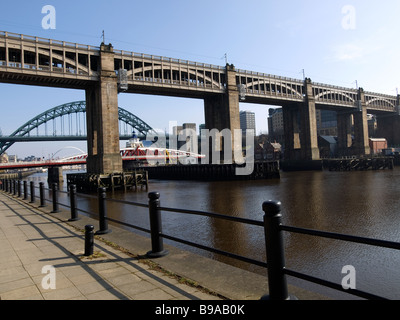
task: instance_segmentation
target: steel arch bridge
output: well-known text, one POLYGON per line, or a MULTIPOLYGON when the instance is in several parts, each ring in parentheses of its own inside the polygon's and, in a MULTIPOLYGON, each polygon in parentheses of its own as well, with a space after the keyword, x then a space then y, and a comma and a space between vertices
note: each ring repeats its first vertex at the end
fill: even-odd
MULTIPOLYGON (((40 114, 27 122, 16 130, 8 137, 10 141, 0 141, 0 154, 2 154, 16 142, 19 141, 44 141, 55 140, 50 138, 58 137, 56 140, 84 140, 87 136, 77 132, 79 126, 79 131, 81 131, 80 122, 83 122, 84 127, 86 125, 85 121, 76 120, 76 129, 77 131, 75 135, 64 135, 63 121, 61 124, 61 135, 58 135, 53 131, 52 135, 47 135, 47 123, 56 119, 81 113, 86 114, 86 101, 76 101, 54 107, 40 114), (40 140, 31 136, 31 132, 38 129, 42 125, 46 125, 46 136, 41 136, 40 140)), ((145 122, 130 112, 120 107, 119 106, 118 113, 119 121, 125 123, 127 127, 130 127, 140 134, 145 136, 148 132, 155 133, 154 129, 145 122)), ((70 127, 68 131, 72 131, 70 127)))

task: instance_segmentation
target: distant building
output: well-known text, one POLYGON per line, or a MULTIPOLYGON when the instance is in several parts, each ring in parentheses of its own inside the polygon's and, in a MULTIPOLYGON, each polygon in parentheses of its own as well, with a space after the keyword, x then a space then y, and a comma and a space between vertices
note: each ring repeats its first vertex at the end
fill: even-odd
POLYGON ((178 136, 181 131, 182 131, 183 127, 181 126, 174 126, 173 129, 173 133, 172 133, 174 136, 178 136))
POLYGON ((374 138, 375 136, 376 138, 377 130, 377 122, 376 117, 375 115, 367 114, 368 128, 369 136, 374 138))
POLYGON ((336 156, 337 156, 337 139, 333 136, 329 136, 322 135, 318 136, 318 145, 320 153, 320 157, 323 158, 332 158, 336 156))
POLYGON ((201 135, 201 131, 204 129, 206 129, 205 124, 200 124, 199 127, 199 135, 201 135))
POLYGON ((187 129, 191 129, 192 130, 197 134, 196 129, 196 123, 183 123, 183 125, 181 126, 174 126, 173 129, 173 135, 176 136, 177 142, 177 147, 179 150, 182 146, 186 145, 186 151, 197 152, 197 150, 192 150, 195 146, 188 143, 190 139, 187 136, 185 141, 182 141, 183 138, 179 136, 182 132, 183 135, 183 130, 187 129))
POLYGON ((284 134, 283 115, 282 108, 278 108, 274 109, 270 108, 269 110, 268 125, 268 131, 269 139, 272 141, 276 141, 282 143, 284 142, 284 134))
POLYGON ((337 115, 336 111, 324 110, 316 110, 317 129, 318 135, 325 136, 336 136, 337 134, 337 115))
POLYGON ((191 129, 195 131, 196 133, 196 124, 194 123, 184 123, 182 127, 184 128, 182 129, 191 129))
POLYGON ((7 153, 4 153, 0 155, 0 163, 7 163, 9 162, 9 158, 7 153))
MULTIPOLYGON (((331 136, 337 136, 337 115, 335 111, 325 110, 316 110, 316 117, 317 131, 318 135, 331 136)), ((282 108, 277 108, 273 109, 269 109, 268 126, 268 131, 271 142, 275 140, 282 143, 284 142, 284 124, 282 108)))
POLYGON ((257 143, 255 146, 255 152, 254 156, 255 160, 279 160, 281 157, 281 144, 274 142, 275 143, 265 142, 263 143, 257 143))
POLYGON ((268 160, 279 160, 281 157, 281 150, 282 152, 281 144, 276 142, 266 142, 264 145, 264 147, 266 151, 266 155, 268 160))
POLYGON ((383 138, 369 138, 369 146, 372 154, 378 154, 382 153, 383 150, 388 148, 387 145, 387 140, 383 138))
POLYGON ((255 113, 254 112, 246 111, 240 111, 240 126, 244 134, 246 129, 253 129, 254 131, 254 135, 256 132, 255 117, 255 113))

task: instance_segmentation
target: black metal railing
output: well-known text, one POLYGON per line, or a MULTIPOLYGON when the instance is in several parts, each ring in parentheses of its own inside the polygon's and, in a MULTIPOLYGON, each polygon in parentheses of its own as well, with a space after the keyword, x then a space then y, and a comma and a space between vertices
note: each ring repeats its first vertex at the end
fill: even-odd
MULTIPOLYGON (((266 201, 261 205, 264 212, 263 221, 254 220, 209 212, 165 207, 160 206, 160 194, 156 192, 150 192, 148 196, 149 200, 147 204, 109 198, 106 198, 106 188, 99 188, 97 196, 79 193, 79 197, 98 198, 98 212, 94 213, 78 208, 76 198, 77 194, 75 185, 70 185, 68 191, 60 191, 54 183, 51 189, 46 189, 43 182, 39 182, 39 196, 35 196, 35 187, 31 180, 30 185, 30 203, 35 202, 35 198, 40 198, 40 207, 46 206, 45 190, 51 190, 51 199, 46 199, 52 203, 53 208, 51 212, 55 213, 59 211, 59 204, 70 208, 71 215, 70 222, 79 219, 78 211, 95 218, 99 221, 99 229, 95 234, 104 234, 109 232, 108 221, 151 234, 151 250, 146 254, 150 257, 160 257, 168 254, 163 245, 163 239, 167 239, 190 246, 259 266, 267 268, 269 294, 261 298, 273 300, 286 300, 291 298, 288 292, 286 276, 291 276, 366 299, 388 299, 383 297, 356 289, 346 288, 339 284, 285 268, 285 262, 283 232, 287 232, 339 240, 392 249, 400 250, 400 243, 384 240, 356 236, 295 227, 283 225, 281 221, 281 203, 277 201, 266 201), (224 251, 217 248, 210 247, 163 233, 161 215, 162 211, 202 216, 262 227, 264 231, 266 252, 266 262, 224 251), (147 208, 149 209, 149 229, 107 217, 106 201, 147 208), (59 191, 69 195, 70 204, 68 205, 58 202, 58 195, 59 191)), ((21 182, 9 179, 2 179, 0 189, 16 197, 22 197, 21 182)), ((24 181, 24 200, 28 200, 28 189, 24 181)), ((88 250, 85 242, 85 252, 88 250)))

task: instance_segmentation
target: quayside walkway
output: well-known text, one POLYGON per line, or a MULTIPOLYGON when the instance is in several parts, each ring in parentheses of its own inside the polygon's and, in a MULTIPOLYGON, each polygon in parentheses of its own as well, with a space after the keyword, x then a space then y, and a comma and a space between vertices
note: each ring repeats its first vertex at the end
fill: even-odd
POLYGON ((9 195, 0 194, 0 300, 54 300, 80 299, 99 300, 129 300, 133 299, 148 300, 195 299, 220 299, 216 296, 212 295, 180 282, 175 278, 169 276, 162 272, 153 270, 150 265, 103 242, 95 241, 94 256, 84 257, 84 242, 83 233, 71 226, 48 214, 42 212, 13 198, 9 195), (54 282, 55 289, 51 288, 52 282, 51 274, 55 274, 54 282))
MULTIPOLYGON (((88 224, 97 225, 98 221, 82 215, 78 221, 68 221, 71 214, 67 211, 51 212, 51 206, 41 207, 34 203, 30 203, 10 194, 0 192, 0 300, 187 300, 259 300, 268 290, 267 277, 259 275, 167 245, 168 255, 155 259, 150 259, 145 256, 151 246, 150 239, 113 225, 111 233, 95 237, 94 256, 84 256, 84 226, 88 224)), ((321 300, 327 297, 295 287, 289 286, 290 293, 302 300, 321 300)))

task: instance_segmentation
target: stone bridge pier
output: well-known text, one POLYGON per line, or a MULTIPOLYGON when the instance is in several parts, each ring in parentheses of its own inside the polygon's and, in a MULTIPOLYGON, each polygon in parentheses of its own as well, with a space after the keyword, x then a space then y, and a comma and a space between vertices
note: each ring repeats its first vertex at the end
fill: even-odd
POLYGON ((400 146, 400 95, 397 95, 396 109, 394 113, 390 114, 385 114, 377 116, 377 124, 378 136, 387 138, 388 146, 400 146))
POLYGON ((114 54, 112 44, 106 45, 102 43, 100 49, 100 80, 92 87, 86 89, 87 144, 88 148, 87 167, 87 173, 106 174, 123 171, 122 162, 122 158, 120 154, 119 138, 118 103, 118 90, 117 77, 114 70, 114 54))
MULTIPOLYGON (((239 100, 239 90, 236 81, 236 72, 234 66, 227 64, 226 67, 226 77, 227 85, 225 94, 205 95, 204 100, 205 128, 211 130, 216 129, 220 132, 225 129, 230 129, 232 134, 231 144, 232 148, 232 159, 234 160, 233 153, 234 155, 234 150, 241 150, 242 146, 240 141, 235 141, 233 138, 234 129, 240 129, 239 100)), ((220 159, 223 160, 225 142, 223 143, 221 136, 216 136, 215 146, 215 150, 220 151, 221 155, 220 159)), ((214 145, 213 143, 210 147, 214 145)))
POLYGON ((312 87, 310 79, 305 79, 305 95, 303 103, 289 103, 283 106, 284 137, 285 141, 285 146, 284 155, 287 160, 320 160, 318 145, 317 132, 316 113, 315 100, 312 94, 312 87))
POLYGON ((364 90, 359 87, 358 94, 358 99, 356 103, 356 107, 352 110, 346 111, 341 111, 337 112, 338 142, 338 150, 339 156, 361 156, 370 154, 368 127, 367 108, 365 98, 364 90), (352 116, 354 123, 354 141, 352 138, 352 116))

